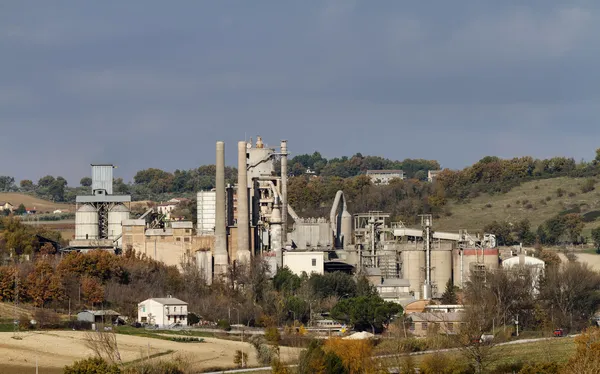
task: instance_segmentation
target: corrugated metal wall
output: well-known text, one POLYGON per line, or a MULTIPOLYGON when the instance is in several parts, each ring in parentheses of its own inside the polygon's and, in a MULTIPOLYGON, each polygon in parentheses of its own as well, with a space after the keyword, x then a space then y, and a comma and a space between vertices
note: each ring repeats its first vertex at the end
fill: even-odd
POLYGON ((92 165, 92 190, 106 190, 106 193, 110 195, 113 194, 113 165, 92 165))

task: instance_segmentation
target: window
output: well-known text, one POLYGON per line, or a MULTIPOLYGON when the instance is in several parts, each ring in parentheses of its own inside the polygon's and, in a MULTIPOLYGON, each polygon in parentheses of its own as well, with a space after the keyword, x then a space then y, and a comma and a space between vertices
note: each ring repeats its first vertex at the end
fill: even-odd
POLYGON ((421 325, 421 329, 423 330, 427 330, 428 327, 428 323, 426 322, 422 322, 421 325))
POLYGON ((185 237, 184 240, 184 242, 190 242, 190 238, 189 237, 185 237))
POLYGON ((188 234, 192 231, 189 229, 185 229, 185 233, 189 233, 188 234))
POLYGON ((142 312, 144 312, 145 314, 146 310, 145 306, 146 305, 142 306, 142 312))
POLYGON ((180 242, 182 240, 180 239, 182 238, 178 237, 177 236, 176 241, 180 242))
POLYGON ((316 266, 316 259, 313 258, 312 261, 312 266, 316 266))

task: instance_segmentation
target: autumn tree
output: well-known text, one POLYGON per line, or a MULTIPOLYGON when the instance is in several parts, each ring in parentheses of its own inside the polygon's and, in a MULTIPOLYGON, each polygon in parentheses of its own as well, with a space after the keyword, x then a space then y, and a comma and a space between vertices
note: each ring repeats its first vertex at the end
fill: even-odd
POLYGON ((89 276, 85 276, 81 278, 81 290, 83 298, 86 302, 92 305, 103 302, 105 298, 105 292, 103 287, 101 283, 95 278, 89 276))
POLYGON ((33 271, 27 276, 27 282, 26 286, 27 294, 31 299, 34 305, 38 307, 42 307, 52 301, 62 301, 65 297, 65 293, 64 288, 61 282, 60 276, 53 268, 47 260, 40 260, 35 263, 33 271))
POLYGON ((17 267, 13 266, 0 266, 0 301, 6 302, 7 301, 13 301, 15 296, 16 281, 16 277, 18 273, 17 267))
POLYGON ((567 374, 577 374, 581 373, 592 374, 600 374, 600 328, 596 327, 589 327, 579 336, 575 338, 576 350, 574 356, 569 359, 564 371, 567 374))
POLYGON ((31 228, 21 223, 20 219, 8 217, 3 219, 2 224, 4 228, 4 235, 5 247, 16 255, 28 254, 32 254, 39 244, 36 237, 34 236, 31 228))

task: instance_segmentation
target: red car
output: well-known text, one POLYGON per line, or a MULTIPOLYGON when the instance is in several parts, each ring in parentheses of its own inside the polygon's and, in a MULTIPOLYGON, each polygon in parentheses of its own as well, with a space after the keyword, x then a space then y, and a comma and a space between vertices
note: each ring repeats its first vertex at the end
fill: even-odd
POLYGON ((553 336, 556 337, 563 337, 564 335, 564 330, 562 329, 555 329, 553 332, 553 336))

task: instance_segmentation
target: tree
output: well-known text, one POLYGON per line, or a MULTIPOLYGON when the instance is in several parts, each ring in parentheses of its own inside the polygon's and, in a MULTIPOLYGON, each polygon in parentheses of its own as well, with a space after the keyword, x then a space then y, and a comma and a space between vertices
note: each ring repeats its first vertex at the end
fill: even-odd
POLYGON ((569 359, 564 372, 570 374, 583 373, 596 374, 600 373, 600 328, 596 327, 589 327, 579 336, 575 338, 576 350, 574 356, 569 359))
POLYGON ((43 307, 52 301, 60 301, 65 299, 65 291, 58 273, 56 273, 48 261, 44 260, 40 260, 35 263, 33 271, 28 275, 26 287, 27 294, 32 300, 34 305, 38 307, 43 307))
POLYGON ((335 319, 353 325, 356 330, 361 330, 370 329, 374 334, 376 329, 381 331, 383 324, 387 323, 403 310, 399 304, 384 301, 376 294, 371 296, 359 296, 354 298, 344 299, 334 306, 331 312, 331 316, 335 319))
POLYGON ((596 248, 599 249, 600 249, 600 227, 599 227, 592 229, 591 234, 592 239, 596 248))
POLYGON ((19 215, 23 215, 27 213, 27 210, 24 204, 21 203, 17 208, 15 211, 15 214, 19 215))
POLYGON ((453 284, 452 279, 448 279, 444 293, 442 295, 441 302, 444 304, 449 305, 453 305, 458 303, 458 301, 456 293, 456 288, 453 284))
POLYGON ((83 177, 80 181, 80 185, 83 187, 91 187, 92 183, 92 179, 89 177, 83 177))
POLYGON ((23 191, 32 191, 35 187, 32 181, 27 179, 25 180, 21 180, 20 182, 20 186, 23 191))
POLYGON ((8 217, 2 219, 2 225, 4 228, 4 238, 6 247, 17 255, 28 254, 32 254, 39 244, 31 228, 21 223, 19 219, 8 217))
POLYGON ((0 191, 5 192, 7 192, 13 190, 15 186, 15 181, 14 177, 6 176, 0 176, 0 191))
POLYGON ((84 299, 93 306, 94 304, 103 302, 105 298, 104 292, 105 293, 104 289, 99 281, 95 278, 87 276, 84 276, 81 280, 81 287, 82 295, 84 299))

